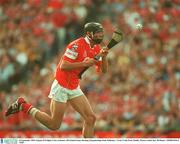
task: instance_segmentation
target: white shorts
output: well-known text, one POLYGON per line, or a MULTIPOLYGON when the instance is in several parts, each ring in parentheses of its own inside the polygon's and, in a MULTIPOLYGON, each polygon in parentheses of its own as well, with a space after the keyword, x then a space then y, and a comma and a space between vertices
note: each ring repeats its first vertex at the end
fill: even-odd
POLYGON ((75 89, 71 90, 63 87, 59 85, 58 81, 55 79, 52 84, 50 92, 48 97, 51 98, 56 101, 66 103, 67 101, 76 97, 84 95, 84 94, 80 88, 80 86, 79 86, 75 89))

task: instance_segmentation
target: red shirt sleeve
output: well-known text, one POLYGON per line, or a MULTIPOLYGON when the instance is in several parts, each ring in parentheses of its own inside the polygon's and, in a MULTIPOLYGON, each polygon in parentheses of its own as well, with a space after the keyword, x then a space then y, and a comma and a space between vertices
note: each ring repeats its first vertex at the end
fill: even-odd
POLYGON ((63 60, 65 60, 69 62, 73 62, 72 63, 76 61, 78 57, 80 48, 79 49, 80 46, 78 44, 74 43, 73 44, 69 44, 66 49, 63 56, 63 60))

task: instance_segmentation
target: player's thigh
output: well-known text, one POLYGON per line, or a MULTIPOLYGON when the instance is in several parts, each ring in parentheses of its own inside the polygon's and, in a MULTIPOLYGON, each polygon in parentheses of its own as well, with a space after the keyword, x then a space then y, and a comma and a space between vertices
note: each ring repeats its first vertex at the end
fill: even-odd
POLYGON ((79 96, 74 98, 70 100, 69 101, 69 102, 74 109, 81 114, 81 116, 85 119, 89 119, 87 118, 92 116, 95 117, 95 115, 89 102, 87 98, 85 97, 87 96, 81 95, 83 96, 79 96))
POLYGON ((63 118, 65 112, 67 108, 67 103, 59 102, 56 101, 52 99, 51 102, 50 106, 51 112, 51 116, 53 120, 57 122, 61 122, 63 118))

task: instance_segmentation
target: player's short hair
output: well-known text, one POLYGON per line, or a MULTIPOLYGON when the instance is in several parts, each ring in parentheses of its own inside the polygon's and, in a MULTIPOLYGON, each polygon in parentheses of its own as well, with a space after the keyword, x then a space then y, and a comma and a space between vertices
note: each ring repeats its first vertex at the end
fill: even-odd
POLYGON ((86 23, 84 26, 84 33, 86 34, 88 32, 93 32, 93 34, 97 32, 102 32, 103 31, 103 27, 100 23, 94 22, 88 22, 90 23, 86 23))

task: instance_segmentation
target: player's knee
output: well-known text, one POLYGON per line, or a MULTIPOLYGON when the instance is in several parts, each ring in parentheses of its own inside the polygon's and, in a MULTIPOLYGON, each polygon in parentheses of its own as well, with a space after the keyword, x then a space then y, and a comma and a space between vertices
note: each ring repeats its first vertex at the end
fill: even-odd
POLYGON ((94 125, 96 121, 96 117, 95 114, 94 114, 87 116, 86 120, 85 118, 86 123, 90 125, 94 125))
POLYGON ((58 130, 60 128, 60 124, 58 123, 53 123, 48 127, 52 130, 58 130))

